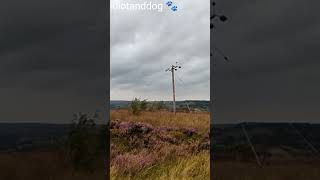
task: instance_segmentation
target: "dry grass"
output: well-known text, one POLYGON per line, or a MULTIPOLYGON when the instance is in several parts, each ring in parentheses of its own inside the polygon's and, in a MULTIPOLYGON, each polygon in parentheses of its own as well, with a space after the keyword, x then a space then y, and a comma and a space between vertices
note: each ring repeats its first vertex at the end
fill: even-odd
POLYGON ((298 162, 289 162, 285 164, 277 164, 266 166, 261 167, 257 167, 257 165, 253 163, 235 162, 214 162, 213 166, 215 170, 214 169, 213 179, 244 180, 293 180, 318 180, 320 176, 320 163, 315 164, 311 164, 298 162))
POLYGON ((209 112, 199 112, 185 113, 179 112, 175 115, 171 112, 164 111, 150 112, 143 112, 138 116, 134 115, 127 110, 112 110, 111 113, 111 120, 115 120, 118 119, 121 121, 128 121, 141 122, 148 123, 156 127, 165 126, 165 127, 180 128, 195 128, 201 132, 208 132, 210 128, 210 116, 209 112))
POLYGON ((143 112, 139 115, 133 115, 127 110, 113 110, 111 113, 111 179, 143 179, 175 179, 179 180, 190 179, 209 179, 210 175, 209 170, 210 165, 209 154, 209 139, 208 134, 210 127, 208 112, 186 113, 177 113, 175 116, 173 113, 164 111, 150 112, 143 112))
POLYGON ((103 167, 103 161, 97 162, 97 171, 92 173, 86 172, 75 172, 69 163, 65 162, 64 156, 59 153, 55 152, 17 152, 15 153, 0 153, 0 167, 1 171, 0 180, 23 180, 27 179, 40 180, 48 179, 46 180, 85 180, 89 179, 96 180, 105 179, 105 173, 103 167))
POLYGON ((135 180, 151 180, 149 179, 158 180, 188 180, 192 179, 197 180, 210 180, 210 161, 208 157, 209 156, 208 152, 203 152, 205 153, 200 153, 196 155, 190 156, 186 158, 179 158, 154 166, 145 169, 139 174, 135 176, 128 175, 124 176, 120 176, 116 172, 114 168, 111 168, 111 180, 122 180, 126 179, 135 180))

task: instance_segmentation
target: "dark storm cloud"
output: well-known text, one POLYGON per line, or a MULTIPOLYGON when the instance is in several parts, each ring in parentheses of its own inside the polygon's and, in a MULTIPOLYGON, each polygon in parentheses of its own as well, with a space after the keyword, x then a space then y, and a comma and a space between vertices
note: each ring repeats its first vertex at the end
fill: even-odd
POLYGON ((106 89, 106 76, 107 60, 104 55, 105 19, 105 1, 73 0, 58 1, 48 0, 32 0, 28 1, 14 0, 0 2, 1 11, 0 12, 0 72, 1 114, 0 121, 39 122, 52 122, 59 123, 69 121, 73 113, 81 111, 94 111, 103 105, 103 99, 106 89))
POLYGON ((261 121, 296 121, 319 122, 319 103, 320 97, 319 93, 320 87, 318 82, 320 77, 320 65, 319 61, 320 56, 318 51, 319 41, 320 24, 318 20, 320 16, 317 9, 320 3, 315 1, 310 1, 306 2, 302 1, 236 1, 227 1, 218 1, 217 7, 219 12, 222 12, 229 17, 229 21, 225 24, 217 23, 217 28, 213 34, 214 44, 224 51, 233 60, 233 64, 229 65, 219 63, 217 76, 218 82, 217 88, 218 114, 218 122, 261 121))

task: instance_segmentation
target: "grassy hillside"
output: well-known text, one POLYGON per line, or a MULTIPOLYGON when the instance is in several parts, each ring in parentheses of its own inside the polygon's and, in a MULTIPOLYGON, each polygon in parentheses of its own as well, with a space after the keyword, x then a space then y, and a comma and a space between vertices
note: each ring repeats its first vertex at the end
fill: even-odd
POLYGON ((230 162, 220 161, 215 161, 213 165, 215 166, 214 170, 213 179, 217 179, 240 180, 288 180, 318 180, 320 176, 320 162, 315 163, 294 161, 285 161, 281 163, 261 167, 257 167, 255 163, 228 161, 230 162))
MULTIPOLYGON (((45 152, 34 151, 30 152, 3 153, 0 153, 0 167, 1 171, 0 180, 24 180, 28 179, 37 180, 43 180, 47 179, 54 180, 87 180, 89 179, 94 180, 98 180, 105 179, 104 163, 100 160, 95 163, 96 170, 94 172, 80 171, 74 171, 72 165, 64 155, 59 152, 45 152)), ((99 159, 103 159, 102 155, 99 159)))
POLYGON ((150 112, 143 112, 141 115, 137 116, 133 115, 127 110, 112 110, 110 114, 110 116, 111 122, 116 120, 123 121, 128 121, 148 123, 149 124, 156 127, 161 127, 184 128, 194 128, 202 132, 208 132, 210 128, 210 114, 207 112, 182 113, 178 113, 175 115, 171 112, 164 111, 150 112))
POLYGON ((111 113, 111 121, 110 125, 111 135, 111 171, 112 179, 204 179, 209 179, 209 169, 210 165, 209 154, 209 113, 202 112, 196 113, 178 113, 175 115, 172 113, 164 111, 150 112, 144 112, 139 115, 133 115, 126 110, 113 110, 111 113))
POLYGON ((147 180, 151 179, 168 180, 179 180, 179 179, 183 180, 192 179, 203 180, 210 179, 210 174, 209 169, 210 165, 210 161, 208 157, 210 155, 206 152, 188 157, 176 159, 166 162, 152 166, 143 170, 137 175, 119 175, 116 171, 114 167, 112 167, 111 172, 111 180, 121 180, 125 179, 138 180, 147 180))

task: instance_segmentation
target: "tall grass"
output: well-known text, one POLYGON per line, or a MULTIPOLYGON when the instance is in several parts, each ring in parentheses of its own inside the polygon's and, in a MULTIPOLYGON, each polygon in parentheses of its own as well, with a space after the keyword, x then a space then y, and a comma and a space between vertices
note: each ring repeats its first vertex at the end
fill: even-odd
POLYGON ((148 112, 143 112, 137 115, 127 110, 116 110, 111 112, 111 121, 110 125, 111 133, 111 179, 140 179, 173 179, 177 180, 192 179, 209 179, 210 160, 209 155, 209 113, 205 112, 189 113, 177 113, 175 116, 173 113, 164 111, 148 112))
POLYGON ((320 163, 312 164, 313 163, 290 162, 284 163, 267 166, 259 167, 254 163, 234 162, 229 162, 213 161, 214 170, 213 179, 217 179, 240 180, 298 180, 318 180, 320 176, 320 163))
POLYGON ((209 112, 197 112, 187 113, 177 112, 175 116, 172 112, 165 111, 149 112, 143 112, 139 115, 138 116, 134 115, 130 112, 127 110, 112 110, 110 116, 111 120, 115 120, 117 119, 123 121, 128 121, 141 122, 148 123, 154 126, 158 127, 162 126, 176 128, 195 128, 201 132, 208 132, 210 128, 210 116, 209 112))
POLYGON ((196 155, 191 156, 187 158, 174 158, 173 160, 165 162, 164 163, 155 165, 145 169, 135 176, 129 174, 124 176, 119 176, 116 172, 114 168, 111 168, 111 180, 121 180, 125 179, 138 180, 148 180, 152 179, 157 180, 188 180, 192 179, 201 180, 205 180, 210 179, 210 163, 209 156, 208 152, 204 152, 196 155))
POLYGON ((105 172, 103 160, 103 156, 100 157, 95 164, 95 172, 77 171, 74 170, 70 161, 67 161, 65 156, 61 153, 57 152, 40 152, 34 151, 32 152, 26 152, 6 153, 4 152, 0 153, 0 180, 25 180, 27 179, 38 180, 85 180, 89 179, 96 180, 105 179, 105 172))

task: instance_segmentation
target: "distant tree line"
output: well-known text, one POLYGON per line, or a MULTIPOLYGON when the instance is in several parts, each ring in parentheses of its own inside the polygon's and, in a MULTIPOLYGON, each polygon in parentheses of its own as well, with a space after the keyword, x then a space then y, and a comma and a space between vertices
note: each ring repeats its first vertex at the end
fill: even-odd
MULTIPOLYGON (((172 107, 171 102, 167 101, 147 101, 147 99, 142 100, 138 98, 135 98, 129 103, 128 108, 131 113, 135 115, 139 115, 144 111, 154 112, 155 111, 164 110, 171 111, 172 107)), ((181 112, 200 111, 209 111, 209 101, 202 101, 198 100, 200 101, 178 101, 177 104, 177 112, 181 112)))

